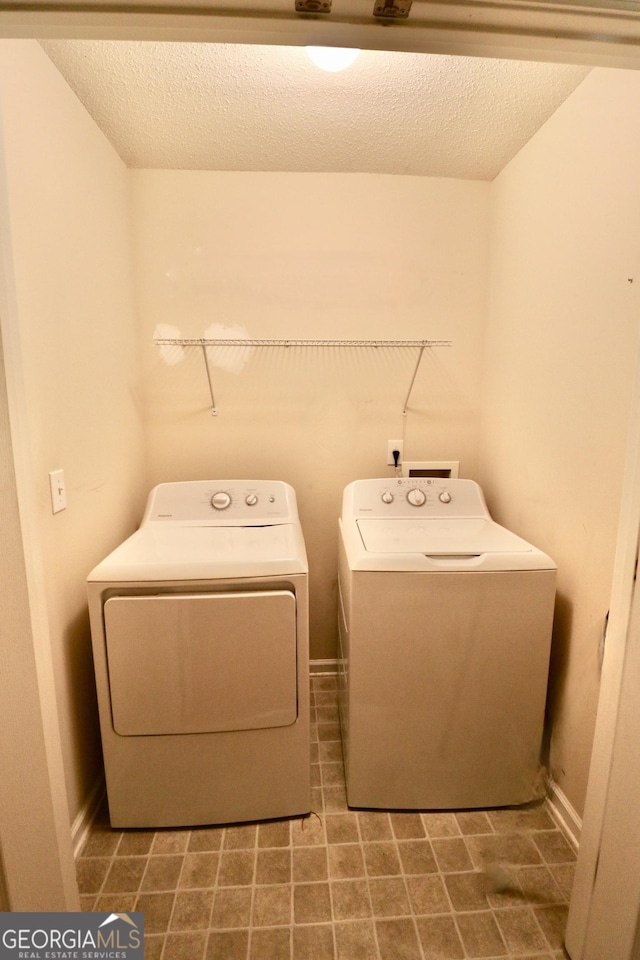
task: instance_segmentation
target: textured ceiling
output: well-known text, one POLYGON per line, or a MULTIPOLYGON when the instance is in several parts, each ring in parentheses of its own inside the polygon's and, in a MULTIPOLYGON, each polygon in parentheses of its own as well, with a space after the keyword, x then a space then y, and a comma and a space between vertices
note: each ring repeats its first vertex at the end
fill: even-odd
POLYGON ((261 171, 368 172, 491 180, 559 106, 589 72, 587 67, 364 50, 353 66, 341 73, 329 74, 313 66, 302 47, 223 44, 71 40, 41 41, 45 50, 129 167, 153 168, 261 171))

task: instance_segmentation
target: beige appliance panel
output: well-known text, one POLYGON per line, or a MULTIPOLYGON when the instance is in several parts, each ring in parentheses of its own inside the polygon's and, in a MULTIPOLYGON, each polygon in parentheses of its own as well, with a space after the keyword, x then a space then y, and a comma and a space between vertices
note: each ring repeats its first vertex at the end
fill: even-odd
POLYGON ((555 571, 438 574, 351 572, 342 553, 342 615, 340 619, 340 687, 348 802, 355 807, 446 809, 500 806, 525 803, 540 796, 540 758, 555 590, 555 571))
POLYGON ((105 601, 104 614, 113 729, 122 737, 170 734, 190 734, 258 729, 291 725, 297 720, 296 597, 288 590, 144 596, 115 596, 105 601))

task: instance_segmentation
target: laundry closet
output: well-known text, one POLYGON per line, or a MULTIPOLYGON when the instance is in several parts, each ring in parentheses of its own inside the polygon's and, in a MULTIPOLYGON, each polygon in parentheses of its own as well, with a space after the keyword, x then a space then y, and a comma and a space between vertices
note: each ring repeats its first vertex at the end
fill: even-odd
POLYGON ((352 479, 388 475, 386 441, 402 437, 405 459, 459 460, 460 475, 480 482, 495 519, 550 554, 559 567, 549 698, 550 772, 568 817, 579 830, 586 790, 622 488, 640 316, 640 195, 640 77, 634 72, 595 68, 492 182, 370 174, 129 170, 34 40, 0 42, 0 92, 6 176, 15 295, 10 352, 22 399, 21 421, 30 461, 44 641, 50 652, 70 823, 79 831, 102 770, 85 592, 87 571, 137 527, 148 491, 156 482, 226 476, 284 479, 295 488, 310 558, 311 660, 330 665, 336 658, 337 524, 342 490, 352 479), (401 410, 415 357, 394 348, 291 350, 258 348, 212 366, 217 412, 213 417, 205 371, 198 353, 161 353, 153 338, 171 328, 184 337, 203 337, 211 326, 240 327, 252 338, 451 339, 451 346, 429 350, 421 364, 406 417, 401 410), (68 509, 51 515, 48 472, 65 469, 68 509))

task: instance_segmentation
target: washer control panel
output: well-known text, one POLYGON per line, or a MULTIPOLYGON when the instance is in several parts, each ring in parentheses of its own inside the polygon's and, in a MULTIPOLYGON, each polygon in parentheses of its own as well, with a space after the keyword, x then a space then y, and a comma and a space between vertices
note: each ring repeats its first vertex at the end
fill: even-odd
POLYGON ((143 522, 172 522, 190 525, 219 525, 252 526, 297 522, 298 516, 296 498, 292 487, 283 481, 269 481, 213 480, 209 481, 189 481, 160 484, 151 491, 143 522))
POLYGON ((343 507, 343 516, 398 517, 417 516, 432 517, 488 517, 488 511, 480 488, 474 481, 455 478, 421 478, 372 479, 355 481, 345 489, 343 507))

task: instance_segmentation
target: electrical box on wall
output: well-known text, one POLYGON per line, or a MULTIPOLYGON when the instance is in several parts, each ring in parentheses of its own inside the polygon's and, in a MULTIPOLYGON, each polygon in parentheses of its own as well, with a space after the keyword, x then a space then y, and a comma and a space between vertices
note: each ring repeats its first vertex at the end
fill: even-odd
POLYGON ((450 478, 457 478, 459 470, 459 461, 405 461, 403 460, 401 464, 403 477, 427 477, 450 478))

